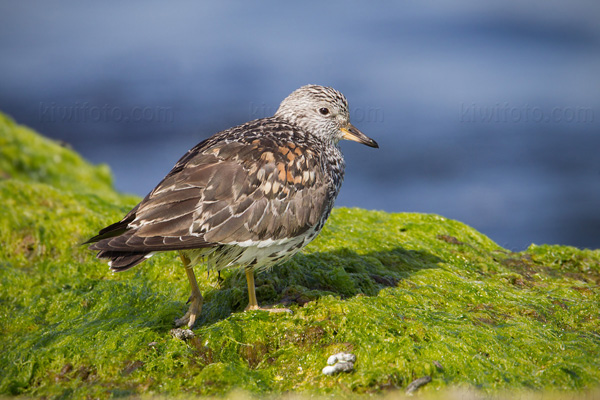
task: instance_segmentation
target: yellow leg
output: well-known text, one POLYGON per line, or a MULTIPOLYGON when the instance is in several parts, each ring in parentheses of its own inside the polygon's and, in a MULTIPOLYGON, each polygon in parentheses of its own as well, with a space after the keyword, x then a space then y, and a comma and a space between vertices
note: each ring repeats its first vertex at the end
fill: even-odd
POLYGON ((245 311, 256 310, 260 309, 257 302, 255 290, 254 273, 252 268, 246 268, 245 270, 247 282, 249 299, 249 303, 245 310, 245 311))
POLYGON ((180 253, 180 257, 183 263, 191 287, 190 306, 185 315, 175 321, 175 326, 180 327, 186 325, 191 329, 201 312, 203 303, 203 298, 197 283, 193 268, 190 264, 190 259, 182 253, 180 253))
POLYGON ((257 302, 255 290, 254 275, 253 269, 246 267, 245 270, 248 288, 249 303, 245 310, 245 311, 260 310, 272 312, 286 312, 291 313, 292 311, 286 308, 269 308, 259 307, 257 302))

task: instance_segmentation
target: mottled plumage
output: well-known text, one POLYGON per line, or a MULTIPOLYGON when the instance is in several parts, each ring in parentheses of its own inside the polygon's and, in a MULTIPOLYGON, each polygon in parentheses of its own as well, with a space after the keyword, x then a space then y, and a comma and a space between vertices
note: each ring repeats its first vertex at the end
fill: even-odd
POLYGON ((246 269, 250 301, 248 309, 258 309, 254 293, 253 270, 268 268, 290 257, 311 241, 320 231, 329 215, 344 176, 344 160, 338 145, 339 140, 345 138, 376 147, 376 142, 368 138, 350 124, 347 101, 341 93, 331 88, 309 84, 297 90, 285 99, 274 116, 249 122, 218 133, 189 150, 159 184, 120 221, 105 228, 89 241, 91 249, 99 251, 98 258, 109 258, 112 271, 124 271, 140 263, 157 251, 179 250, 192 288, 190 311, 175 323, 192 326, 201 309, 202 299, 191 267, 205 258, 209 266, 219 269, 235 266, 246 269))

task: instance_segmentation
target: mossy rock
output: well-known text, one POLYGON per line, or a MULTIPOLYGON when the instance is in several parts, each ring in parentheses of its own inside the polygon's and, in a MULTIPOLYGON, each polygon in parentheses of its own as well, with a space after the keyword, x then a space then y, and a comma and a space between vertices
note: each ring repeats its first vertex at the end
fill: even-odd
POLYGON ((107 166, 91 166, 72 150, 0 116, 0 394, 70 398, 100 398, 146 395, 179 396, 225 394, 235 389, 259 395, 291 392, 345 396, 376 393, 405 388, 413 379, 431 375, 432 381, 420 390, 428 394, 450 387, 476 388, 481 394, 523 389, 580 391, 596 388, 600 379, 600 251, 534 244, 524 252, 512 253, 464 224, 435 215, 378 212, 355 209, 335 209, 322 234, 293 260, 257 277, 257 294, 261 304, 281 303, 293 310, 293 314, 271 314, 260 311, 244 313, 247 297, 244 275, 230 270, 218 277, 196 268, 206 302, 193 339, 185 342, 170 335, 174 319, 185 312, 189 287, 175 253, 160 254, 128 272, 114 274, 81 243, 100 228, 117 220, 140 199, 114 192, 107 166), (358 356, 354 372, 327 377, 321 373, 329 355, 346 350, 358 356))

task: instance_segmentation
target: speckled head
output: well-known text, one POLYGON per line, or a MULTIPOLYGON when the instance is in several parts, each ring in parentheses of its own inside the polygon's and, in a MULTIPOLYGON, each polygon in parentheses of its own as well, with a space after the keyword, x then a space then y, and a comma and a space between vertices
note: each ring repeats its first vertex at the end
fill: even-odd
POLYGON ((340 92, 332 88, 316 85, 306 85, 296 90, 283 100, 274 116, 301 127, 306 131, 336 145, 342 139, 352 140, 373 147, 379 147, 376 142, 362 133, 350 123, 350 119, 348 103, 344 95, 340 92))

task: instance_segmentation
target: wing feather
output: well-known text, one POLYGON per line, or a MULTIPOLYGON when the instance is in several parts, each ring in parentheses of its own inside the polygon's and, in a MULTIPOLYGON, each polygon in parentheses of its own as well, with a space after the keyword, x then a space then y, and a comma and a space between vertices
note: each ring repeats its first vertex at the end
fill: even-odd
POLYGON ((318 223, 331 202, 328 198, 331 185, 326 176, 319 151, 309 144, 291 140, 285 141, 275 135, 254 136, 247 140, 227 141, 223 137, 202 142, 180 159, 173 169, 149 195, 120 222, 105 228, 104 236, 99 235, 93 248, 107 252, 127 252, 132 253, 199 248, 250 241, 256 241, 284 239, 300 235, 318 223))

